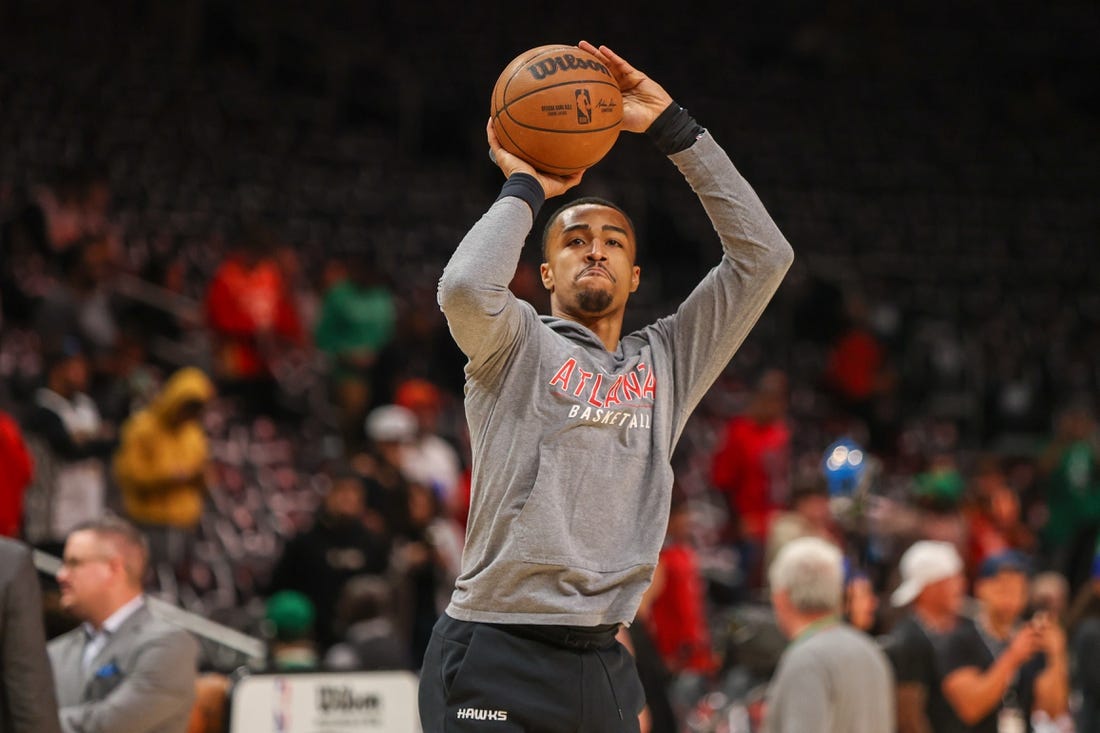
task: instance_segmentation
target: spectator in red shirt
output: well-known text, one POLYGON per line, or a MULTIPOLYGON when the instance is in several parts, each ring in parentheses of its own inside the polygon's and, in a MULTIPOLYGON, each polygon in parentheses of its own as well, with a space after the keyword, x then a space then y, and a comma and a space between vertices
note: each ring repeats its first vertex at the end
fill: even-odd
POLYGON ((751 577, 758 578, 762 551, 772 517, 786 505, 789 482, 790 430, 786 420, 788 404, 788 381, 784 371, 768 370, 759 380, 745 414, 733 417, 726 425, 723 437, 712 462, 712 483, 727 497, 731 519, 726 538, 738 541, 743 547, 751 577))
POLYGON ((0 464, 3 468, 0 472, 0 535, 14 538, 20 536, 23 508, 23 495, 33 475, 33 463, 18 425, 8 414, 0 411, 0 464))
POLYGON ((660 554, 654 580, 653 599, 650 609, 649 624, 656 647, 668 669, 673 673, 688 672, 707 674, 715 670, 715 662, 706 618, 703 581, 699 571, 697 557, 690 540, 690 515, 681 495, 676 494, 673 499, 668 525, 666 544, 660 554))
POLYGON ((845 413, 860 419, 867 425, 872 443, 867 447, 876 452, 888 447, 895 425, 889 398, 896 387, 896 376, 890 364, 887 351, 868 325, 867 305, 861 297, 852 295, 846 304, 849 326, 832 344, 827 360, 824 376, 825 383, 838 400, 845 413))
POLYGON ((837 342, 830 353, 827 368, 827 379, 830 385, 846 401, 856 405, 869 401, 879 391, 879 373, 883 366, 885 359, 884 351, 873 334, 865 330, 853 328, 844 334, 837 342))
POLYGON ((214 334, 216 372, 222 378, 237 385, 271 383, 273 364, 287 348, 302 345, 303 330, 293 297, 273 256, 274 244, 269 233, 259 227, 248 227, 237 246, 215 272, 207 292, 205 304, 207 319, 214 334))
POLYGON ((1034 551, 1036 543, 1035 537, 1022 520, 1020 502, 1017 493, 1008 483, 999 462, 995 459, 984 459, 979 465, 972 480, 972 496, 965 513, 968 526, 966 564, 971 578, 985 559, 1009 550, 1034 551))

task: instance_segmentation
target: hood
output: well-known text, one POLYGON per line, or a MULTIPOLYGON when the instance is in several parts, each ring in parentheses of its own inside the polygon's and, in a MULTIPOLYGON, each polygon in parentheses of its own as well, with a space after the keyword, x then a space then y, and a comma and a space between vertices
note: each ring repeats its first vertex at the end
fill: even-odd
POLYGON ((605 354, 616 364, 623 362, 628 356, 646 343, 646 339, 639 339, 642 330, 635 330, 621 335, 617 348, 609 352, 599 337, 589 328, 575 321, 549 315, 539 315, 540 321, 556 333, 571 341, 587 348, 593 348, 605 354))
POLYGON ((604 344, 594 332, 580 323, 567 319, 546 315, 540 315, 540 320, 554 331, 574 341, 582 342, 606 350, 604 344))
POLYGON ((205 373, 196 367, 186 367, 174 373, 166 383, 150 409, 161 419, 167 419, 183 404, 189 401, 207 402, 215 395, 215 389, 213 383, 205 373))

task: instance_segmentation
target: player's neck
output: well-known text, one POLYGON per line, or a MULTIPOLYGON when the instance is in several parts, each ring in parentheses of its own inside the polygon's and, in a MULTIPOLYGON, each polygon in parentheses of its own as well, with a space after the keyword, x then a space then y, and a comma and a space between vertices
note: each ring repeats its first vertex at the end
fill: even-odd
POLYGON ((622 329, 623 315, 621 311, 597 316, 586 317, 560 308, 552 304, 552 316, 576 322, 584 326, 593 332, 609 352, 617 351, 622 329))
POLYGON ((593 323, 585 325, 597 335, 603 343, 606 349, 610 352, 616 351, 618 347, 620 339, 622 323, 621 318, 611 318, 605 317, 593 323))

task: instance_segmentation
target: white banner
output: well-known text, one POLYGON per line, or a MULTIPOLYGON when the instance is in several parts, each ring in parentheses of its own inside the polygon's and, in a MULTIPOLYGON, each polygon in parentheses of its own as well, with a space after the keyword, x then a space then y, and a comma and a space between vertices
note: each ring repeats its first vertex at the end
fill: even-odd
POLYGON ((421 733, 417 703, 417 676, 404 672, 378 672, 373 673, 257 675, 247 677, 237 684, 232 695, 230 733, 366 733, 372 731, 388 733, 421 733))

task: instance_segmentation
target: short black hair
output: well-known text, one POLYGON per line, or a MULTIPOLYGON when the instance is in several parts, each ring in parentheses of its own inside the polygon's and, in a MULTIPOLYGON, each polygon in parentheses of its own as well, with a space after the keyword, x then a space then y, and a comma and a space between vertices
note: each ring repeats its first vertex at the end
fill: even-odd
POLYGON ((551 228, 560 216, 566 211, 577 206, 596 205, 610 208, 620 213, 626 220, 632 235, 636 237, 636 229, 630 216, 618 205, 606 199, 595 196, 585 196, 563 204, 550 215, 543 229, 541 245, 543 260, 547 260, 547 249, 551 228))

